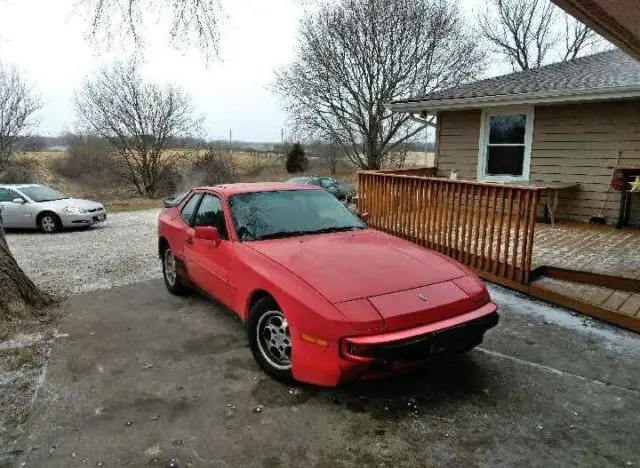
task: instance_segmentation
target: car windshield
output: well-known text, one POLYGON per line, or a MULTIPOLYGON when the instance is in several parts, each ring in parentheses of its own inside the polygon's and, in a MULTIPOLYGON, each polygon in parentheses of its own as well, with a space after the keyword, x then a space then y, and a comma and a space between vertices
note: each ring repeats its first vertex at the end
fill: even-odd
POLYGON ((237 235, 241 241, 247 241, 296 236, 308 234, 334 232, 364 229, 366 225, 354 214, 334 197, 323 191, 314 191, 301 190, 297 191, 280 191, 248 193, 232 196, 230 202, 232 216, 237 235))
POLYGON ((22 192, 35 202, 42 202, 59 200, 64 199, 68 199, 69 197, 60 192, 45 186, 38 185, 34 186, 21 187, 20 190, 22 192))

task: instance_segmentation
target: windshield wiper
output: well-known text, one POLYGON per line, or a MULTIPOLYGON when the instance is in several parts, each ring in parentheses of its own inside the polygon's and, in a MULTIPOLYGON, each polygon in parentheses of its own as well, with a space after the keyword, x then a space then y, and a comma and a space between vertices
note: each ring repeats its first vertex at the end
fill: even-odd
POLYGON ((364 227, 354 226, 345 226, 341 227, 332 227, 315 230, 301 231, 302 230, 294 231, 280 231, 268 234, 263 235, 256 238, 253 240, 263 240, 277 238, 293 237, 297 236, 318 234, 335 232, 339 232, 359 230, 365 229, 364 227))
POLYGON ((352 231, 365 229, 364 227, 356 226, 344 226, 342 227, 332 227, 320 229, 319 230, 307 231, 307 234, 315 234, 326 233, 337 232, 352 231))
POLYGON ((263 240, 277 238, 293 237, 298 236, 305 235, 311 233, 308 231, 280 231, 256 237, 254 240, 263 240))

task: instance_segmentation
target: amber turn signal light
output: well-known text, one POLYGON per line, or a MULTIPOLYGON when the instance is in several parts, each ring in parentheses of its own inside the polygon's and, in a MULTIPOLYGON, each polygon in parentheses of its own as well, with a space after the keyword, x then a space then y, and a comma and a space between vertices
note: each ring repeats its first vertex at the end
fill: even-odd
POLYGON ((301 336, 302 341, 304 341, 310 343, 316 344, 322 347, 327 348, 329 344, 327 340, 323 338, 314 336, 306 333, 302 333, 301 336))

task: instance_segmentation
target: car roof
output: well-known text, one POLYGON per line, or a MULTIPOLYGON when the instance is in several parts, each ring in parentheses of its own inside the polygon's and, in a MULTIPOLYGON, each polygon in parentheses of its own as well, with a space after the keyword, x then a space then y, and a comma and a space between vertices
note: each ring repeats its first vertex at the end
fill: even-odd
POLYGON ((322 190, 318 187, 302 185, 292 183, 280 182, 261 182, 257 183, 241 183, 225 184, 213 186, 208 186, 198 187, 194 190, 212 190, 227 196, 245 193, 279 191, 289 191, 312 190, 322 190))

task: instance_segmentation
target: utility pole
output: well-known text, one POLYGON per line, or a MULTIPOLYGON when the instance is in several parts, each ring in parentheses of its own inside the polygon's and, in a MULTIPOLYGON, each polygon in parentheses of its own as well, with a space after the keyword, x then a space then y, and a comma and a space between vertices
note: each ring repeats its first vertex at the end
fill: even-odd
POLYGON ((232 153, 232 131, 230 128, 229 133, 229 155, 233 154, 232 153))

